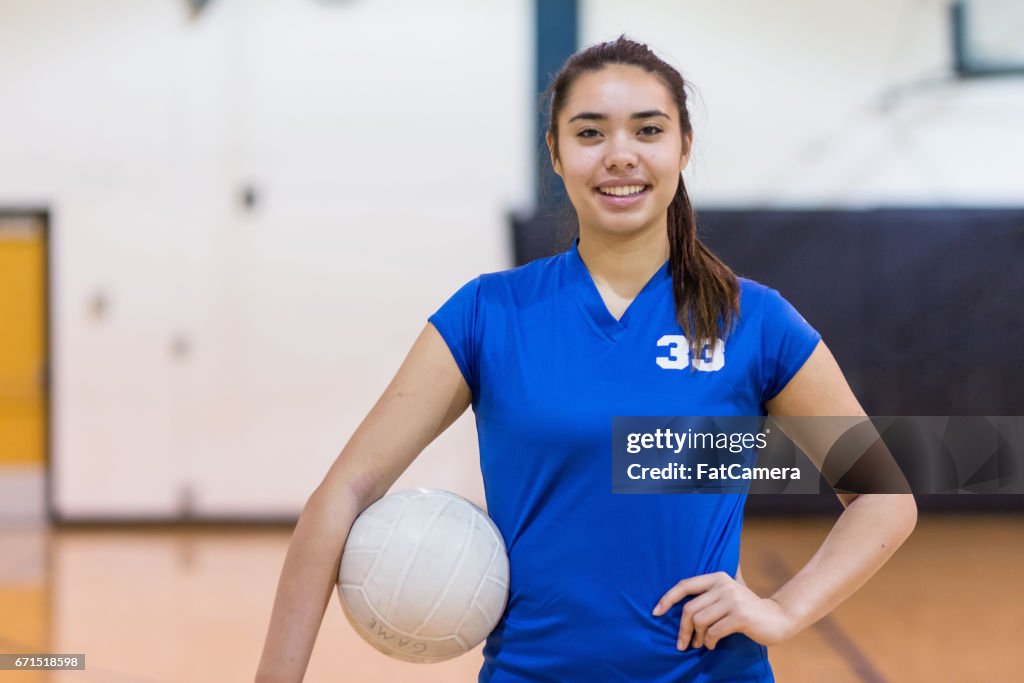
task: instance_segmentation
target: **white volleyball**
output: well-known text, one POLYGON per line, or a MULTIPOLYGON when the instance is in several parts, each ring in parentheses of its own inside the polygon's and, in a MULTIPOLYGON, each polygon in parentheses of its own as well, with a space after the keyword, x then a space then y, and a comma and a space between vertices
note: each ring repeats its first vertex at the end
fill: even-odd
POLYGON ((503 613, 508 595, 509 567, 505 544, 496 526, 478 507, 451 492, 419 488, 387 495, 368 507, 355 521, 349 533, 339 569, 338 593, 346 616, 358 633, 374 647, 390 656, 410 662, 435 662, 449 659, 473 649, 493 630, 503 613))

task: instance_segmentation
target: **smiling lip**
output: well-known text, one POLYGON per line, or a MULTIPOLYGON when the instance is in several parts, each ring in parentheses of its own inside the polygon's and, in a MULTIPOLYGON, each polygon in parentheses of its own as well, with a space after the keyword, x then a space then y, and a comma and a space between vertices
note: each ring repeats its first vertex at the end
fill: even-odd
POLYGON ((605 205, 612 207, 619 208, 630 207, 640 202, 649 194, 651 187, 642 183, 621 183, 606 183, 599 187, 617 187, 625 185, 644 185, 643 191, 632 195, 622 196, 609 195, 602 192, 596 187, 594 191, 605 205))

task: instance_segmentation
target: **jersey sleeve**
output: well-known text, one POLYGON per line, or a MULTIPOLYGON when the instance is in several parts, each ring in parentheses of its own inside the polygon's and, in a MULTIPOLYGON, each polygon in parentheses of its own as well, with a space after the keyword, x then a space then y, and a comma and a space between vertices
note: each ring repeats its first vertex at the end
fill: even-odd
POLYGON ((474 397, 478 395, 478 325, 480 282, 479 276, 465 284, 442 305, 428 320, 438 331, 446 343, 464 378, 471 389, 474 397))
POLYGON ((816 347, 821 336, 779 292, 769 288, 765 293, 762 317, 762 385, 761 398, 763 403, 772 399, 783 389, 803 365, 816 347))

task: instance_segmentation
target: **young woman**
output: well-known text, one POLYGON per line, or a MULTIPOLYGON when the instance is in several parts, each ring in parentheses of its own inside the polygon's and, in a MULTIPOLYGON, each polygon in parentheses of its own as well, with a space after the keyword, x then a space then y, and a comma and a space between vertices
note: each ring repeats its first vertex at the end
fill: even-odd
MULTIPOLYGON (((346 533, 357 514, 384 493, 417 454, 472 404, 476 417, 488 511, 503 534, 512 562, 508 610, 485 645, 480 681, 772 681, 765 646, 784 641, 828 613, 876 572, 913 530, 917 512, 911 495, 840 495, 845 510, 814 558, 772 596, 759 596, 745 586, 737 568, 744 495, 611 495, 611 417, 618 415, 864 415, 821 337, 776 291, 736 276, 700 243, 682 177, 693 143, 683 79, 642 44, 622 38, 583 50, 570 58, 551 86, 549 153, 578 216, 579 239, 567 252, 513 270, 481 276, 463 287, 431 317, 391 384, 352 437, 302 512, 286 557, 257 681, 300 681, 333 590, 346 533)), ((789 434, 814 459, 828 447, 811 435, 789 434)))

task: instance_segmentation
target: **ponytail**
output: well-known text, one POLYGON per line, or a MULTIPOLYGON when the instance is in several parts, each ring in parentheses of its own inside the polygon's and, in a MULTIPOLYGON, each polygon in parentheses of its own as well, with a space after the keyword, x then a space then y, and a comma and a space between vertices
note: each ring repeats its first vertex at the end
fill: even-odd
POLYGON ((689 341, 692 358, 699 358, 706 344, 714 347, 716 338, 725 339, 739 314, 739 283, 735 274, 698 239, 696 218, 681 175, 676 193, 668 209, 668 234, 670 249, 670 264, 677 321, 689 341))

